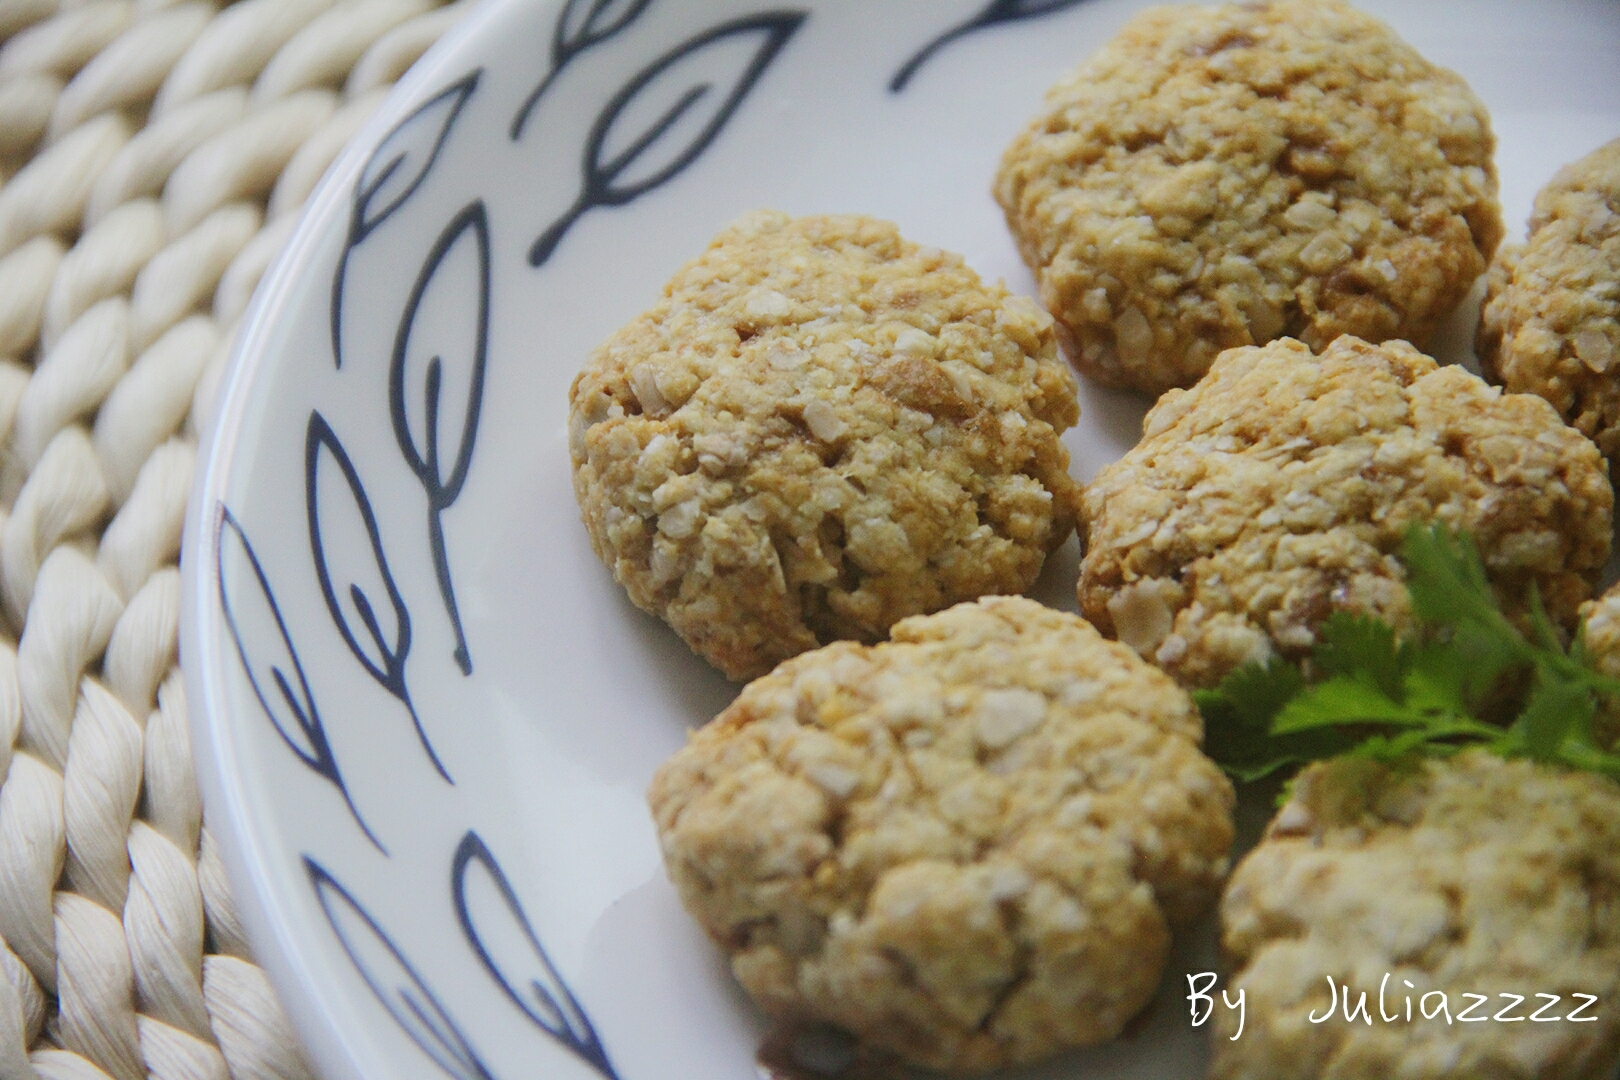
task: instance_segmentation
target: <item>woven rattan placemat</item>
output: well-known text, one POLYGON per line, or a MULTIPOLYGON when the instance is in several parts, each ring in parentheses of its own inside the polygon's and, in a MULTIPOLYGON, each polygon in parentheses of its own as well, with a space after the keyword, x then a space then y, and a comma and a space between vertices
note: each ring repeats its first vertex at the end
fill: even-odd
POLYGON ((228 350, 253 287, 285 240, 311 188, 400 74, 461 15, 468 1, 442 8, 433 0, 94 0, 0 0, 0 460, 0 857, 0 1078, 247 1080, 309 1077, 262 971, 252 962, 198 798, 176 651, 181 523, 196 461, 196 433, 206 428, 228 350))

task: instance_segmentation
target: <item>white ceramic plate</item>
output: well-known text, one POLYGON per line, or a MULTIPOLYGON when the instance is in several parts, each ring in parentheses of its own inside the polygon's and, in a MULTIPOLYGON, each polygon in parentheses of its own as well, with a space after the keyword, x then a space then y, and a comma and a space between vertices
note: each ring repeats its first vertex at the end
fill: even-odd
MULTIPOLYGON (((210 820, 223 843, 250 932, 321 1072, 329 1078, 437 1077, 751 1078, 762 1025, 666 884, 642 794, 652 770, 735 691, 624 597, 590 550, 572 498, 564 430, 566 388, 590 347, 655 299, 664 280, 739 212, 766 205, 795 213, 856 211, 896 220, 908 238, 959 251, 986 277, 1034 292, 987 191, 999 152, 1058 74, 1111 36, 1139 4, 1133 0, 491 0, 422 61, 328 178, 257 300, 188 523, 184 652, 210 820)), ((1535 191, 1559 165, 1620 134, 1620 4, 1369 0, 1414 46, 1466 76, 1493 112, 1509 229, 1521 229, 1535 191)), ((1184 946, 1147 1021, 1130 1040, 1056 1061, 1030 1076, 1123 1078, 1200 1075, 1206 1032, 1190 1027, 1182 973, 1210 965, 1207 941, 1184 946)), ((1134 442, 1144 402, 1082 387, 1083 421, 1067 439, 1081 480, 1134 442)), ((1043 600, 1073 609, 1073 541, 1038 586, 1043 600)), ((1466 358, 1474 312, 1461 312, 1437 352, 1466 358)))

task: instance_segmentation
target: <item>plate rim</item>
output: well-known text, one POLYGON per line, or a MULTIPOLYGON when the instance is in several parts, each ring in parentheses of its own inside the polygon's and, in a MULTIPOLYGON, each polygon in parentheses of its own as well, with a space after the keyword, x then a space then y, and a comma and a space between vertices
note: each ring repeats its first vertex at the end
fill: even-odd
POLYGON ((439 90, 436 80, 511 7, 528 6, 547 14, 568 0, 475 0, 474 5, 397 79, 381 103, 330 164, 299 211, 291 234, 256 286, 227 357, 208 426, 198 437, 198 470, 189 492, 181 540, 179 650, 194 768, 208 831, 214 835, 236 913, 254 953, 251 961, 264 970, 309 1065, 321 1080, 374 1080, 382 1061, 361 1051, 367 1033, 342 1031, 322 1004, 327 999, 291 917, 277 899, 277 876, 270 873, 264 843, 251 826, 247 792, 227 779, 239 750, 224 698, 225 625, 215 586, 219 533, 214 527, 226 486, 243 448, 243 419, 255 387, 269 374, 275 354, 270 344, 303 271, 316 259, 327 229, 334 228, 349 207, 351 192, 372 152, 402 120, 439 90))

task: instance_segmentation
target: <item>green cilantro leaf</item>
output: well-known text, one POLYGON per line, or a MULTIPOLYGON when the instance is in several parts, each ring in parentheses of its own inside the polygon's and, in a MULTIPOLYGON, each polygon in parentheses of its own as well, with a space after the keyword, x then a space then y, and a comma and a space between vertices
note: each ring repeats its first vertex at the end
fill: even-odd
MULTIPOLYGON (((1408 730, 1393 736, 1379 734, 1371 735, 1347 752, 1349 756, 1392 764, 1407 760, 1416 752, 1424 750, 1434 751, 1437 747, 1431 744, 1430 733, 1422 730, 1408 730)), ((1442 747, 1446 744, 1437 744, 1442 747)))
POLYGON ((1394 630, 1377 618, 1334 611, 1319 630, 1317 643, 1312 655, 1315 671, 1322 677, 1343 676, 1362 681, 1391 699, 1400 697, 1405 668, 1394 630))
POLYGON ((1444 626, 1473 622, 1510 637, 1518 635, 1499 610, 1476 547, 1467 533, 1454 533, 1440 524, 1428 528, 1413 524, 1405 533, 1399 555, 1407 574, 1407 586, 1415 613, 1426 623, 1444 626))
POLYGON ((1414 707, 1425 711, 1477 715, 1487 710, 1495 697, 1501 693, 1512 672, 1526 667, 1521 638, 1506 639, 1501 632, 1476 622, 1462 622, 1402 643, 1405 660, 1403 698, 1414 707))
POLYGON ((1425 726, 1428 715, 1408 708, 1405 703, 1368 684, 1371 679, 1351 674, 1342 674, 1308 686, 1287 703, 1278 713, 1272 724, 1271 733, 1279 735, 1348 724, 1386 724, 1400 726, 1425 726))
POLYGON ((1530 593, 1529 640, 1501 611, 1472 538, 1441 525, 1412 526, 1399 550, 1420 632, 1402 641, 1390 626, 1374 618, 1335 612, 1319 628, 1306 676, 1297 666, 1277 658, 1239 668, 1214 688, 1193 695, 1206 720, 1206 750, 1238 780, 1252 780, 1287 767, 1343 753, 1392 763, 1417 755, 1446 755, 1473 744, 1500 754, 1595 771, 1620 780, 1620 752, 1593 742, 1594 722, 1601 698, 1620 698, 1620 682, 1594 670, 1580 638, 1566 651, 1535 590, 1530 593))
POLYGON ((1206 722, 1206 751, 1233 776, 1248 783, 1287 767, 1334 755, 1354 743, 1336 732, 1314 733, 1304 736, 1272 736, 1272 721, 1285 704, 1305 689, 1305 681, 1298 667, 1277 657, 1267 662, 1246 665, 1231 672, 1216 689, 1194 691, 1193 696, 1206 722))
POLYGON ((1509 731, 1516 741, 1522 741, 1523 754, 1539 761, 1556 762, 1567 736, 1586 733, 1588 739, 1597 705, 1590 690, 1578 682, 1564 677, 1545 666, 1538 666, 1536 680, 1524 709, 1509 731))

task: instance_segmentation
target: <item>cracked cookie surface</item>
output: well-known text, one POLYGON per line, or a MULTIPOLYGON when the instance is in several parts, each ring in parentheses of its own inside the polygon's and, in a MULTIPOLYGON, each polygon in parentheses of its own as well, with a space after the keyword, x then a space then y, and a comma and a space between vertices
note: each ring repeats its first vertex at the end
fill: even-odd
POLYGON ((1079 418, 1073 377, 1057 355, 1051 319, 1032 302, 985 284, 958 256, 904 241, 892 224, 854 215, 801 218, 760 211, 733 224, 667 284, 664 300, 597 347, 570 389, 569 433, 575 492, 594 548, 638 606, 661 617, 699 654, 734 680, 760 675, 785 658, 835 639, 879 640, 896 620, 988 594, 1021 592, 1033 584, 1048 554, 1072 532, 1076 491, 1059 435, 1079 418))
POLYGON ((910 1063, 953 1072, 980 1072, 1112 1038, 1155 992, 1171 931, 1194 922, 1220 886, 1232 837, 1232 785, 1199 748, 1203 726, 1189 697, 1168 678, 1076 617, 1019 597, 990 597, 896 624, 891 641, 871 647, 844 641, 791 659, 754 683, 657 772, 649 793, 667 870, 688 909, 729 956, 736 977, 768 1014, 785 1021, 831 1023, 910 1063))
POLYGON ((1341 333, 1373 340, 1402 338, 1422 344, 1484 270, 1503 233, 1491 130, 1485 108, 1459 76, 1431 64, 1379 21, 1335 0, 1280 0, 1274 3, 1152 9, 1136 18, 1113 41, 1049 90, 1044 109, 1006 150, 993 189, 1074 365, 1100 382, 1154 392, 1195 382, 1222 349, 1292 336, 1320 349, 1341 333))
POLYGON ((1334 609, 1377 617, 1404 631, 1412 618, 1397 551, 1409 524, 1437 522, 1471 533, 1507 612, 1523 615, 1533 582, 1554 620, 1568 628, 1609 556, 1613 496, 1602 457, 1590 441, 1562 421, 1547 402, 1530 394, 1505 394, 1458 366, 1440 366, 1402 341, 1375 345, 1341 336, 1319 356, 1293 339, 1227 351, 1193 389, 1168 391, 1145 417, 1142 442, 1096 476, 1082 498, 1082 531, 1087 544, 1078 589, 1082 613, 1103 631, 1132 645, 1187 686, 1210 687, 1236 666, 1280 654, 1296 661, 1309 653, 1317 627, 1334 609))

